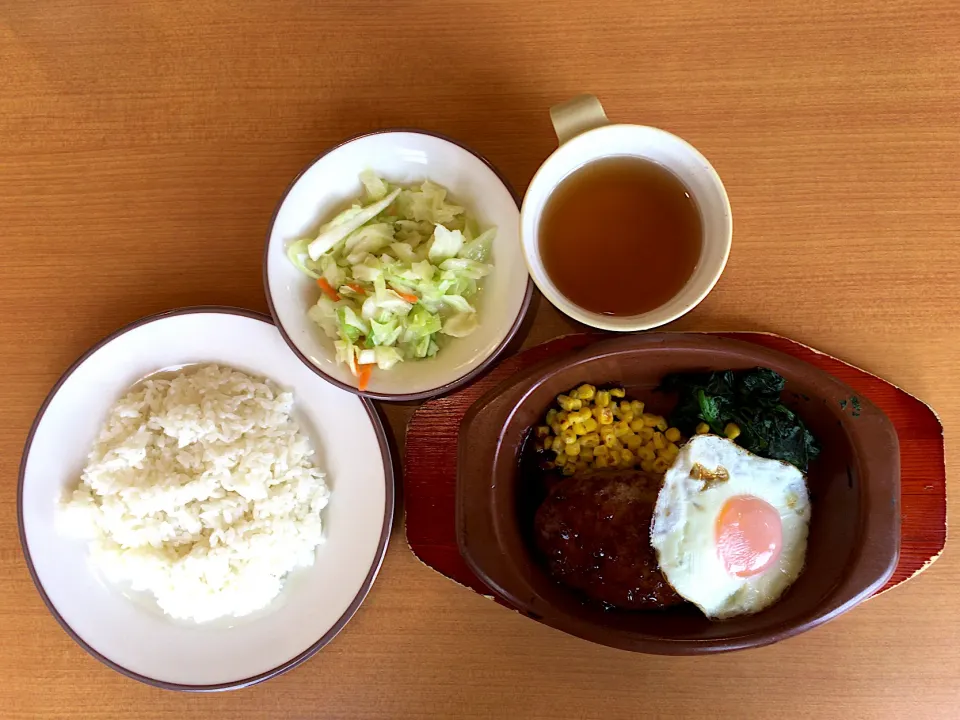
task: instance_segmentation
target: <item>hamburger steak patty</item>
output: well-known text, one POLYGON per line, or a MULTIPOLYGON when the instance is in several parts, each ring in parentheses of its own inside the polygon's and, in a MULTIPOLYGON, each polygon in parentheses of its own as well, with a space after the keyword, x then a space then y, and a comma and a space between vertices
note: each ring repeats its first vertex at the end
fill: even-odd
POLYGON ((661 574, 655 552, 650 543, 650 524, 661 481, 640 471, 593 471, 557 482, 537 511, 534 520, 534 533, 537 545, 546 558, 549 572, 554 579, 585 594, 590 598, 621 609, 638 610, 661 608, 683 602, 661 574))

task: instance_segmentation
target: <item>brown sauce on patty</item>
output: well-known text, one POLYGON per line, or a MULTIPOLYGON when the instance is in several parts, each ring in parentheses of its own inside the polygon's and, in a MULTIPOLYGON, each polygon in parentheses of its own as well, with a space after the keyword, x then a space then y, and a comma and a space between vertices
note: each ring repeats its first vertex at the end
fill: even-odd
POLYGON ((545 559, 548 571, 554 579, 609 607, 631 610, 644 610, 662 608, 685 602, 666 581, 659 569, 656 554, 650 543, 650 524, 660 484, 659 479, 638 471, 607 470, 590 472, 566 478, 552 486, 534 516, 534 541, 545 559))

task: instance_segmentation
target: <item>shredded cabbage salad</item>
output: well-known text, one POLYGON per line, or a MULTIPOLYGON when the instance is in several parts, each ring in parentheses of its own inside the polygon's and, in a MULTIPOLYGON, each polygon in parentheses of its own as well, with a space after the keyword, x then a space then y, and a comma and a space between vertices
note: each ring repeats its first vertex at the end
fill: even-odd
POLYGON ((479 281, 491 272, 490 255, 496 227, 482 231, 462 206, 449 202, 446 189, 429 181, 410 188, 391 185, 369 170, 359 175, 366 192, 357 202, 321 227, 316 237, 295 240, 286 253, 294 265, 317 282, 322 295, 307 313, 334 342, 338 361, 347 364, 365 390, 373 365, 385 371, 402 361, 434 357, 444 345, 445 337, 465 337, 477 328, 475 301, 479 281))

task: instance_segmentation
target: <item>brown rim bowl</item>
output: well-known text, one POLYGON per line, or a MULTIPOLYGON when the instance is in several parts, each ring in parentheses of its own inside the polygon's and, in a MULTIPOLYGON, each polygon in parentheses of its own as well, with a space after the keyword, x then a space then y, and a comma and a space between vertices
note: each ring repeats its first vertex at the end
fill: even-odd
POLYGON ((740 341, 697 334, 655 333, 602 341, 519 374, 478 400, 464 418, 459 445, 457 487, 457 535, 460 551, 471 569, 501 598, 527 616, 562 631, 607 646, 654 654, 685 655, 737 650, 771 644, 810 629, 844 613, 881 588, 896 567, 900 544, 900 480, 898 439, 890 420, 868 400, 859 397, 860 413, 844 410, 856 392, 814 366, 782 353, 740 341), (757 614, 718 622, 710 621, 691 605, 650 612, 605 611, 587 604, 547 575, 525 536, 533 518, 520 499, 519 451, 528 429, 539 422, 556 395, 582 383, 624 385, 629 395, 656 403, 654 389, 665 374, 678 371, 740 369, 760 366, 772 368, 787 379, 783 400, 797 412, 822 443, 823 451, 808 472, 812 514, 805 567, 800 577, 778 602, 757 614))
POLYGON ((417 130, 385 130, 356 136, 321 154, 294 179, 281 198, 271 220, 264 251, 263 282, 270 311, 283 338, 294 353, 317 374, 341 388, 376 400, 404 402, 419 401, 451 392, 482 374, 519 339, 534 292, 524 261, 519 238, 519 202, 511 187, 493 165, 479 154, 449 138, 417 130), (370 168, 391 182, 408 185, 428 179, 445 187, 484 227, 497 226, 497 235, 492 249, 494 271, 483 280, 476 302, 479 328, 466 338, 452 338, 433 359, 399 363, 388 371, 374 371, 367 389, 361 392, 350 369, 336 360, 333 342, 306 315, 321 293, 315 282, 295 268, 285 254, 289 244, 298 238, 315 236, 317 227, 363 194, 358 174, 370 168))
MULTIPOLYGON (((142 333, 162 325, 168 328, 164 337, 208 337, 211 329, 233 338, 251 337, 246 319, 270 329, 266 335, 256 335, 252 353, 267 353, 290 364, 284 378, 296 377, 317 395, 317 380, 293 358, 272 331, 274 326, 269 316, 238 308, 218 306, 195 306, 164 312, 137 320, 107 336, 84 353, 64 372, 42 403, 28 434, 20 464, 17 494, 19 536, 27 568, 45 605, 67 634, 97 660, 132 679, 163 689, 193 692, 210 692, 248 687, 284 673, 311 658, 346 626, 371 590, 387 550, 395 507, 395 475, 390 441, 374 403, 362 397, 354 417, 367 419, 381 457, 370 456, 369 466, 383 475, 383 514, 368 518, 361 559, 353 546, 351 580, 357 581, 345 595, 343 604, 331 608, 321 627, 291 627, 287 638, 276 632, 266 644, 245 632, 287 609, 283 606, 301 602, 316 618, 319 601, 302 576, 296 590, 272 608, 240 621, 228 629, 216 622, 198 627, 184 621, 169 621, 150 601, 128 600, 87 568, 85 541, 62 537, 51 518, 58 494, 78 476, 89 445, 82 437, 89 434, 91 444, 101 421, 82 395, 74 402, 71 387, 81 384, 109 406, 130 386, 122 377, 131 373, 138 378, 162 368, 209 361, 211 357, 182 355, 177 351, 155 350, 153 338, 142 333), (165 674, 155 671, 162 666, 185 668, 206 652, 201 662, 215 668, 224 657, 243 656, 272 659, 256 672, 240 673, 222 681, 194 681, 188 669, 165 674), (116 381, 106 380, 91 369, 105 353, 116 357, 115 364, 122 368, 116 381), (58 453, 41 452, 42 445, 56 444, 58 453), (77 415, 76 420, 63 420, 67 412, 77 415), (234 643, 221 652, 220 643, 234 643), (192 322, 209 318, 202 327, 192 322), (95 615, 84 607, 96 607, 95 615), (187 635, 196 636, 185 645, 187 635)), ((354 527, 358 516, 351 515, 340 521, 340 528, 354 527)), ((370 503, 369 497, 355 492, 353 502, 370 503)), ((249 369, 248 359, 235 359, 238 367, 249 369)), ((330 462, 330 448, 320 447, 330 462)), ((332 477, 335 494, 338 478, 332 477)), ((331 527, 329 511, 324 520, 331 527)))

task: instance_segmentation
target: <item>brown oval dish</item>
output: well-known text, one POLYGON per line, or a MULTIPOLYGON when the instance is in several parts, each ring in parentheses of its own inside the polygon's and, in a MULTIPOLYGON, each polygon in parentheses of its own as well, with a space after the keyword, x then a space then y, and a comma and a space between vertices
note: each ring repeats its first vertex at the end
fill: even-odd
POLYGON ((478 401, 466 415, 460 434, 457 486, 457 534, 459 549, 471 569, 507 602, 534 619, 571 634, 612 647, 657 654, 697 654, 764 646, 808 630, 850 609, 882 587, 896 567, 900 544, 900 494, 899 445, 893 425, 878 408, 841 382, 813 366, 783 353, 736 340, 696 334, 653 333, 598 342, 585 349, 547 362, 510 379, 478 401), (822 443, 823 451, 808 473, 813 509, 805 571, 780 601, 759 614, 718 622, 709 621, 690 605, 654 612, 605 611, 589 605, 548 576, 525 539, 518 510, 519 452, 527 430, 538 422, 556 395, 582 382, 623 384, 631 395, 648 396, 667 372, 737 369, 766 366, 786 377, 784 403, 794 408, 822 443), (858 414, 843 410, 850 402, 860 405, 858 414))

